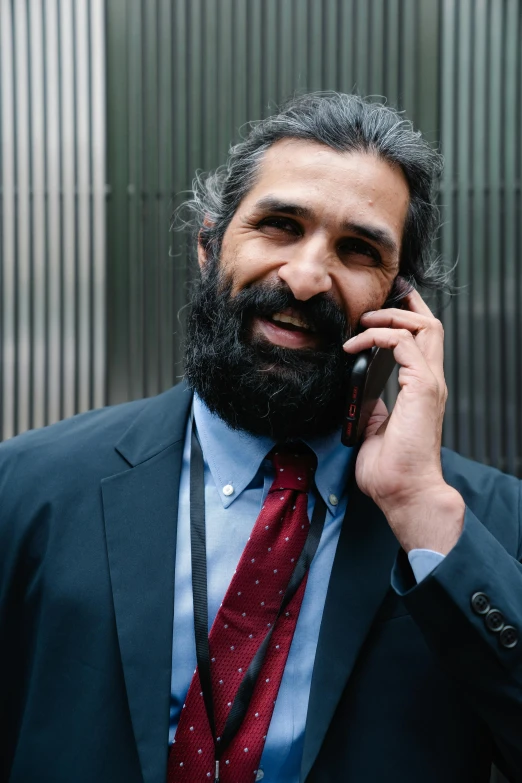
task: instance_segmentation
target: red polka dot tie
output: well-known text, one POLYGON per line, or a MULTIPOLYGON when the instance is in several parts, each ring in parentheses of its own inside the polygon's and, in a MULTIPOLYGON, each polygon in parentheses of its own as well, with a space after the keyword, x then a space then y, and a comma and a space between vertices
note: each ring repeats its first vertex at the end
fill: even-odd
MULTIPOLYGON (((283 596, 308 534, 307 493, 315 466, 315 455, 305 447, 277 447, 272 457, 276 475, 209 634, 213 698, 217 735, 222 731, 239 686, 260 644, 276 620, 283 596)), ((254 783, 306 586, 306 574, 295 594, 275 625, 246 715, 236 735, 222 756, 220 763, 220 783, 254 783)), ((168 783, 207 783, 214 780, 214 747, 197 669, 189 689, 169 756, 168 783)))

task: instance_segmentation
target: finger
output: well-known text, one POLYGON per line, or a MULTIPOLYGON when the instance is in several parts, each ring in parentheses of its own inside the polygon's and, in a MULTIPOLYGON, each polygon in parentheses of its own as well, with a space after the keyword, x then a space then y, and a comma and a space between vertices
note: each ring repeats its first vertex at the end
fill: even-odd
POLYGON ((397 308, 390 308, 367 313, 361 317, 362 324, 366 327, 385 327, 397 329, 406 329, 413 334, 428 362, 438 376, 443 373, 444 341, 444 332, 441 322, 432 316, 422 315, 408 311, 404 311, 397 308))
POLYGON ((427 329, 436 319, 432 316, 423 315, 409 311, 405 311, 398 308, 388 308, 379 310, 367 312, 361 316, 361 321, 364 325, 379 326, 383 325, 398 328, 405 328, 414 333, 422 329, 427 329))
POLYGON ((430 366, 411 333, 405 329, 371 328, 348 340, 342 347, 348 353, 356 353, 374 347, 388 348, 392 350, 396 361, 402 367, 410 371, 408 377, 422 382, 430 386, 436 385, 441 393, 445 388, 444 378, 438 375, 430 366))
POLYGON ((406 305, 406 310, 428 316, 429 317, 434 317, 432 312, 419 293, 414 288, 403 298, 402 302, 406 305))

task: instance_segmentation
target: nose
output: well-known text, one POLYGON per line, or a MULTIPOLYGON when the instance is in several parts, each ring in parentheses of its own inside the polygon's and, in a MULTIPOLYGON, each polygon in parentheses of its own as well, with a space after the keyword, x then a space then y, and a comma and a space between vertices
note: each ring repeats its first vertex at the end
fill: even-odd
POLYGON ((297 300, 305 301, 319 293, 324 293, 330 290, 332 286, 332 281, 327 267, 328 251, 322 242, 311 242, 306 245, 302 244, 296 250, 295 255, 279 268, 278 275, 289 287, 297 300))

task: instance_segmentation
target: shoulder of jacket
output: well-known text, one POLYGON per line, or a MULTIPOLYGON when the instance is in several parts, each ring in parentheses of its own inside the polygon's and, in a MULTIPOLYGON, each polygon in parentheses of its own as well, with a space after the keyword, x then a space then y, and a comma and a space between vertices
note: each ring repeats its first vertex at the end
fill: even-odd
POLYGON ((522 481, 516 477, 505 473, 493 467, 469 459, 451 450, 443 448, 441 453, 444 478, 452 486, 460 492, 466 504, 480 521, 501 541, 509 552, 521 552, 522 534, 522 481))
POLYGON ((14 462, 26 461, 33 462, 44 460, 51 464, 62 458, 70 459, 74 454, 95 447, 102 451, 104 446, 110 444, 113 448, 116 441, 139 413, 147 402, 147 398, 134 401, 92 410, 41 428, 27 431, 0 444, 0 472, 7 466, 12 466, 14 462))
POLYGON ((21 542, 29 532, 46 528, 41 522, 56 514, 70 515, 85 494, 93 496, 103 476, 121 472, 129 467, 114 447, 117 439, 128 427, 146 401, 141 400, 82 413, 52 425, 20 434, 0 444, 0 549, 6 558, 10 552, 18 551, 16 541, 21 542))
POLYGON ((473 460, 463 456, 454 451, 447 448, 442 448, 441 453, 444 477, 448 483, 455 483, 464 485, 467 489, 477 491, 481 493, 494 490, 498 487, 509 488, 516 493, 521 483, 519 479, 496 468, 473 460))
POLYGON ((24 511, 29 514, 46 504, 52 504, 90 491, 105 477, 129 469, 129 465, 117 451, 115 445, 148 403, 147 398, 86 412, 40 429, 28 431, 0 444, 0 505, 5 512, 18 515, 24 511))

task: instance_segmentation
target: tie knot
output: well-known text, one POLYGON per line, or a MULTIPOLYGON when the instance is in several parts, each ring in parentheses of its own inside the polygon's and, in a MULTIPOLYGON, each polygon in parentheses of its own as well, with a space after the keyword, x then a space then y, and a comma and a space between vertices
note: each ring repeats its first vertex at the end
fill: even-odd
POLYGON ((307 492, 316 467, 317 460, 315 454, 305 445, 301 443, 293 444, 276 445, 270 454, 275 470, 275 477, 270 491, 275 491, 279 489, 292 489, 307 492))

